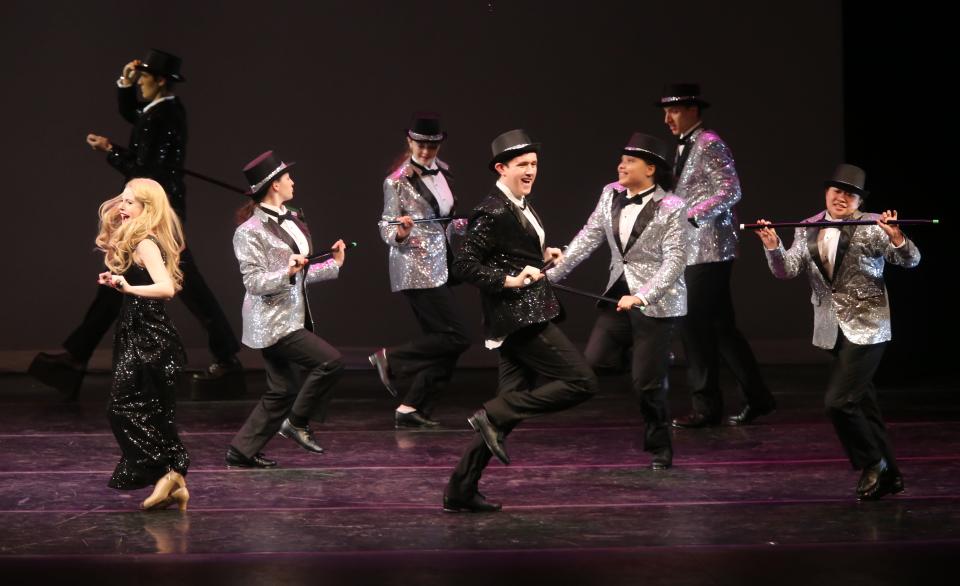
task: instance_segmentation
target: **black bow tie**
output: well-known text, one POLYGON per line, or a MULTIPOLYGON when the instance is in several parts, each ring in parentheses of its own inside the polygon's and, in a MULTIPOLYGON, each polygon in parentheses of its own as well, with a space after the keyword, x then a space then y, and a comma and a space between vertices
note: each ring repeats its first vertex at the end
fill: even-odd
POLYGON ((678 145, 681 146, 686 146, 689 144, 690 136, 692 135, 688 135, 685 137, 677 136, 676 139, 678 145))
POLYGON ((422 165, 416 162, 415 160, 411 159, 411 164, 419 170, 421 175, 431 176, 432 175, 437 175, 440 171, 439 167, 434 169, 428 169, 422 165))
POLYGON ((627 194, 628 192, 625 190, 618 195, 622 207, 626 207, 628 205, 635 204, 639 205, 642 204, 647 193, 637 194, 632 197, 628 197, 627 194))
POLYGON ((281 214, 275 211, 262 206, 259 208, 269 215, 274 217, 281 226, 284 220, 292 221, 296 217, 288 209, 285 213, 281 214))

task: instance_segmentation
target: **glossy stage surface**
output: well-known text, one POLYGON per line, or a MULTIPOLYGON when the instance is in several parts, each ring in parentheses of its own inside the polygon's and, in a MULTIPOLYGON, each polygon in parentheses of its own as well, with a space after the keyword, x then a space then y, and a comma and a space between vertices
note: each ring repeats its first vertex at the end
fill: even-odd
MULTIPOLYGON (((464 420, 496 388, 494 370, 460 370, 433 415, 445 425, 437 431, 394 431, 391 401, 371 371, 349 371, 342 380, 327 423, 313 427, 326 453, 317 456, 278 436, 263 451, 280 463, 275 470, 226 469, 224 450, 264 387, 262 372, 247 372, 247 395, 223 402, 179 402, 178 422, 191 458, 189 511, 138 512, 137 507, 149 491, 119 492, 105 486, 119 453, 105 418, 109 375, 89 375, 77 402, 64 403, 56 393, 19 374, 0 376, 0 573, 3 584, 87 583, 108 584, 531 584, 950 584, 960 548, 960 397, 951 383, 935 381, 881 388, 881 402, 906 485, 904 494, 859 504, 853 496, 858 473, 851 469, 821 408, 824 365, 765 367, 766 377, 780 404, 777 412, 748 426, 674 431, 674 468, 654 473, 642 448, 642 424, 638 408, 621 377, 602 378, 602 393, 577 409, 521 424, 507 440, 513 465, 491 464, 480 487, 489 499, 505 505, 500 514, 443 514, 440 504, 445 480, 472 435, 464 420)), ((671 402, 676 416, 688 411, 682 371, 674 370, 671 402)), ((731 391, 727 397, 728 415, 740 407, 731 391)))

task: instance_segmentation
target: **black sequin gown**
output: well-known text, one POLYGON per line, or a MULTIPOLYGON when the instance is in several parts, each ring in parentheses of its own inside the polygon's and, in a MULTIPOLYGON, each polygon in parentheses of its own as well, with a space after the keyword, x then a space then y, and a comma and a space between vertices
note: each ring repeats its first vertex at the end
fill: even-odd
MULTIPOLYGON (((110 425, 122 452, 122 456, 108 484, 112 488, 130 490, 153 485, 170 470, 186 475, 190 457, 178 436, 174 421, 177 380, 185 362, 185 353, 179 336, 165 310, 165 302, 160 299, 149 299, 133 295, 124 295, 123 305, 115 330, 113 362, 113 380, 108 410, 110 425)), ((148 285, 154 283, 146 269, 133 264, 124 275, 129 285, 148 285)))

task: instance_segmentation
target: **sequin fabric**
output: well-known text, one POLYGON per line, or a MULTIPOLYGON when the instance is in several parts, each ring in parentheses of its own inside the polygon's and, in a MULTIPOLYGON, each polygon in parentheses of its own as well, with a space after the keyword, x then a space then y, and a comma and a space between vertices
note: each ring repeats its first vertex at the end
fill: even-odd
POLYGON ((466 235, 453 264, 454 276, 464 282, 470 283, 480 288, 485 336, 488 340, 501 338, 528 325, 547 322, 559 316, 561 307, 547 279, 541 279, 528 286, 514 289, 504 287, 505 276, 519 274, 526 265, 537 267, 543 266, 543 254, 538 235, 531 229, 526 229, 521 220, 521 214, 495 186, 492 191, 472 212, 466 235))
MULTIPOLYGON (((108 418, 114 435, 121 449, 121 457, 108 484, 112 488, 130 490, 152 485, 168 471, 173 470, 185 475, 190 461, 188 453, 179 439, 175 423, 176 391, 178 378, 185 362, 185 355, 179 335, 167 315, 164 300, 125 295, 120 315, 115 327, 113 358, 113 379, 108 407, 108 418)), ((124 275, 129 285, 144 285, 153 283, 146 269, 135 264, 124 275)))
POLYGON ((675 194, 686 202, 688 217, 696 222, 697 226, 692 235, 687 258, 688 265, 731 260, 736 256, 738 239, 734 206, 741 198, 741 188, 731 151, 715 132, 701 128, 694 131, 691 137, 691 150, 675 188, 675 194))
POLYGON ((314 330, 308 303, 306 284, 338 278, 339 267, 332 258, 322 262, 311 264, 307 270, 298 272, 292 280, 287 274, 292 249, 282 238, 283 231, 259 207, 250 218, 236 229, 233 239, 234 252, 238 262, 245 289, 242 311, 243 331, 242 340, 245 345, 257 349, 269 347, 286 335, 303 328, 314 330))
POLYGON ((136 93, 136 88, 118 88, 119 111, 122 117, 134 125, 127 148, 116 145, 107 157, 108 163, 122 173, 127 180, 137 177, 146 177, 156 180, 164 189, 172 206, 182 220, 186 219, 185 187, 182 170, 186 156, 187 133, 186 112, 178 97, 159 103, 145 112, 138 108, 136 93))
POLYGON ((609 290, 624 274, 630 291, 646 300, 648 304, 644 309, 644 315, 660 318, 684 316, 687 311, 687 298, 684 277, 687 250, 691 229, 686 219, 686 208, 682 200, 658 187, 647 205, 656 205, 656 211, 633 245, 622 255, 616 242, 613 212, 613 199, 625 190, 619 183, 613 183, 604 188, 595 209, 585 224, 564 251, 564 260, 546 273, 551 282, 562 280, 605 241, 611 253, 610 276, 604 291, 609 290))
MULTIPOLYGON (((388 259, 391 290, 397 292, 402 290, 435 288, 448 282, 448 257, 449 239, 454 232, 461 234, 466 230, 463 222, 432 222, 415 224, 409 236, 401 242, 396 241, 397 226, 387 224, 398 217, 406 215, 414 219, 437 218, 435 210, 410 182, 414 172, 409 160, 384 180, 383 187, 384 200, 382 216, 378 225, 381 237, 389 247, 388 259)), ((447 167, 440 160, 437 165, 446 173, 447 167)), ((454 214, 455 205, 450 214, 454 214)))
MULTIPOLYGON (((885 232, 878 226, 849 226, 842 229, 841 245, 846 238, 849 243, 842 257, 838 247, 838 260, 833 280, 828 280, 817 265, 813 255, 818 253, 816 245, 819 228, 795 228, 793 244, 787 251, 781 241, 778 249, 766 250, 768 265, 775 277, 782 279, 794 278, 802 271, 806 270, 812 291, 811 300, 814 310, 814 323, 813 344, 819 348, 832 349, 836 343, 838 326, 847 339, 856 344, 866 345, 889 341, 892 336, 888 296, 883 277, 886 262, 908 268, 915 267, 920 261, 920 252, 908 237, 901 247, 894 247, 885 232)), ((854 219, 877 220, 878 214, 861 214, 854 219)), ((805 221, 822 221, 826 212, 822 212, 805 221)))

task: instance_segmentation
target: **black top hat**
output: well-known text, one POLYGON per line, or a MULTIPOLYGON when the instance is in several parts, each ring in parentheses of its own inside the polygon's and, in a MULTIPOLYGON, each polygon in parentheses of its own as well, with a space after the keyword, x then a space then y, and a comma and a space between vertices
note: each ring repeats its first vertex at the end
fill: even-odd
POLYGON ((825 187, 836 187, 842 190, 857 194, 862 197, 866 197, 870 193, 864 188, 865 182, 865 171, 859 167, 848 164, 840 164, 836 168, 832 176, 824 182, 825 187))
POLYGON ((672 83, 664 86, 663 92, 661 98, 654 105, 658 107, 697 105, 701 108, 706 108, 711 105, 700 97, 700 87, 698 83, 672 83))
POLYGON ((180 69, 182 62, 181 58, 166 52, 155 49, 151 49, 144 60, 140 64, 135 67, 138 71, 142 71, 148 73, 165 77, 178 82, 185 82, 185 78, 180 73, 180 69))
POLYGON ((410 128, 407 129, 407 136, 414 141, 423 142, 441 142, 446 139, 447 133, 443 131, 439 116, 438 114, 430 112, 416 112, 412 117, 410 128))
POLYGON ((669 161, 671 156, 670 147, 663 141, 653 136, 637 132, 634 132, 627 145, 623 147, 622 153, 626 155, 641 158, 651 164, 663 166, 666 170, 672 167, 669 161))
POLYGON ((534 143, 524 130, 520 129, 515 129, 503 133, 494 139, 491 144, 491 148, 493 157, 489 164, 489 169, 494 170, 496 163, 505 163, 518 156, 532 152, 539 153, 541 145, 541 143, 534 143))
POLYGON ((250 187, 249 191, 245 194, 249 196, 256 196, 260 195, 268 188, 272 181, 277 179, 294 166, 296 162, 285 163, 276 156, 273 151, 266 151, 247 164, 242 170, 250 187))

